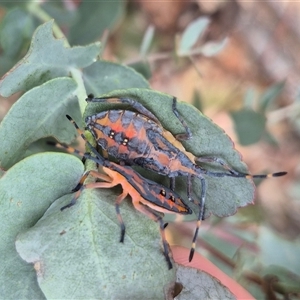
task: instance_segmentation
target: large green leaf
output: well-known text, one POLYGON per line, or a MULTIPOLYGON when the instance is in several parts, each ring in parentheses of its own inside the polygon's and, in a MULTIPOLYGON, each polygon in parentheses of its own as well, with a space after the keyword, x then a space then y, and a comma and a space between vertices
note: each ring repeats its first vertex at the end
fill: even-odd
POLYGON ((8 12, 4 17, 1 23, 0 32, 0 43, 4 53, 9 56, 14 58, 18 54, 25 43, 29 42, 31 37, 34 30, 34 23, 32 17, 24 10, 18 7, 8 12))
POLYGON ((15 65, 20 58, 23 52, 27 50, 32 34, 34 30, 34 22, 32 16, 30 15, 24 10, 18 7, 7 12, 4 17, 1 21, 0 26, 0 45, 1 49, 0 62, 0 77, 15 65))
POLYGON ((50 21, 38 27, 32 39, 31 45, 29 50, 25 57, 11 70, 0 80, 0 94, 5 97, 7 97, 19 91, 26 91, 53 78, 58 77, 68 76, 72 68, 83 68, 93 63, 95 59, 99 54, 100 50, 100 43, 97 43, 86 46, 81 46, 69 48, 65 47, 63 39, 55 39, 52 32, 53 21, 50 21))
MULTIPOLYGON (((233 147, 232 142, 225 132, 191 105, 182 102, 178 102, 178 109, 190 128, 193 136, 190 140, 182 143, 186 149, 197 156, 217 156, 227 161, 232 167, 241 172, 247 172, 246 166, 241 160, 241 156, 233 147)), ((205 176, 207 183, 206 210, 206 215, 212 213, 219 216, 226 216, 234 214, 237 208, 241 207, 253 202, 254 192, 254 186, 252 180, 241 178, 232 178, 230 177, 216 178, 205 176)), ((184 129, 179 121, 174 115, 172 111, 172 97, 168 95, 146 89, 128 89, 126 90, 118 90, 106 95, 96 95, 97 97, 102 96, 107 96, 118 97, 125 96, 134 98, 151 110, 161 122, 164 128, 170 131, 174 134, 183 133, 184 129)), ((87 116, 113 107, 112 105, 95 103, 91 103, 86 107, 85 116, 87 116)), ((180 194, 186 198, 186 178, 181 178, 176 181, 176 189, 180 194)), ((199 180, 195 179, 193 186, 196 199, 199 200, 201 189, 199 180)), ((221 171, 221 167, 205 164, 210 170, 221 171)), ((118 107, 128 107, 120 104, 118 107)), ((194 207, 196 213, 198 208, 194 207)), ((146 173, 149 177, 149 172, 144 172, 146 173)), ((166 180, 164 184, 169 184, 166 180)))
POLYGON ((78 15, 76 22, 71 27, 68 36, 69 40, 72 45, 90 43, 97 39, 99 39, 105 30, 114 28, 113 27, 120 19, 124 13, 125 5, 125 1, 81 1, 76 11, 78 15))
POLYGON ((36 225, 26 232, 19 235, 16 244, 17 250, 21 257, 28 262, 36 264, 38 282, 46 298, 58 299, 163 299, 163 288, 165 284, 175 280, 175 269, 169 270, 160 245, 160 237, 158 225, 154 222, 135 210, 127 200, 123 202, 120 209, 126 228, 125 243, 119 243, 120 235, 120 228, 115 210, 114 202, 120 191, 102 189, 96 190, 86 189, 75 205, 61 213, 60 208, 70 202, 72 196, 65 196, 54 203, 36 225))
POLYGON ((96 95, 101 94, 107 93, 118 89, 133 88, 148 88, 149 84, 142 76, 133 69, 122 65, 106 61, 98 61, 83 70, 83 78, 87 92, 88 94, 92 93, 96 95))
POLYGON ((75 119, 79 120, 79 111, 77 99, 73 96, 77 86, 71 78, 58 78, 50 81, 25 93, 13 106, 0 124, 0 138, 1 142, 0 153, 0 163, 3 168, 7 169, 24 156, 25 151, 31 143, 43 137, 52 136, 63 142, 69 143, 73 140, 76 134, 73 125, 72 127, 64 115, 71 114, 75 119))
POLYGON ((76 158, 66 154, 48 153, 31 156, 25 159, 15 165, 2 176, 0 180, 0 203, 1 207, 0 214, 1 223, 0 244, 1 267, 0 265, 1 299, 43 299, 44 297, 37 284, 33 267, 21 260, 16 251, 14 243, 17 234, 31 227, 38 221, 45 211, 53 201, 72 190, 78 181, 83 171, 83 164, 76 158))

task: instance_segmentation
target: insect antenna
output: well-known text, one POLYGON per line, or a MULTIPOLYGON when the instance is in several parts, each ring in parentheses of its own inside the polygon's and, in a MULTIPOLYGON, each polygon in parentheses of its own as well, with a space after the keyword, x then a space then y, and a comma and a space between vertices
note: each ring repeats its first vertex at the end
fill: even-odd
MULTIPOLYGON (((99 153, 92 145, 87 139, 83 132, 78 126, 74 120, 68 115, 66 115, 66 116, 76 129, 76 130, 81 137, 86 143, 88 145, 89 149, 96 157, 96 158, 91 156, 90 153, 84 153, 84 157, 92 160, 103 166, 105 165, 105 160, 99 153)), ((73 151, 79 151, 77 150, 73 148, 75 150, 73 151)), ((75 153, 77 152, 73 152, 75 153)))

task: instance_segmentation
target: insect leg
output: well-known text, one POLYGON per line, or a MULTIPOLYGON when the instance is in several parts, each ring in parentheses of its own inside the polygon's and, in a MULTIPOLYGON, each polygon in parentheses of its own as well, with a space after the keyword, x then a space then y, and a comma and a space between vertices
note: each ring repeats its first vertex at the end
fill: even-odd
POLYGON ((158 223, 159 221, 160 231, 160 232, 162 240, 164 250, 164 254, 168 265, 169 269, 172 269, 172 264, 170 258, 169 246, 167 240, 166 241, 165 230, 165 225, 161 217, 159 217, 157 221, 158 223))
POLYGON ((115 207, 117 215, 118 220, 121 228, 121 232, 120 241, 122 243, 124 242, 125 232, 125 226, 124 222, 120 213, 120 204, 125 198, 128 194, 126 191, 122 191, 124 192, 118 196, 115 202, 115 207))
MULTIPOLYGON (((60 149, 64 149, 68 152, 70 153, 74 153, 86 159, 90 159, 94 161, 98 164, 103 165, 104 160, 92 145, 87 141, 85 137, 81 131, 78 132, 83 135, 84 139, 93 153, 95 153, 97 157, 96 158, 91 156, 90 153, 84 153, 76 149, 69 145, 62 143, 49 141, 47 142, 48 144, 60 149)), ((108 176, 94 171, 90 171, 94 177, 99 178, 105 181, 111 181, 111 178, 108 176), (97 174, 99 175, 94 175, 97 174)), ((76 187, 71 191, 74 192, 78 191, 89 174, 87 171, 82 177, 80 181, 76 187)), ((75 122, 73 123, 77 126, 75 122)))
POLYGON ((90 172, 91 171, 88 171, 84 173, 80 180, 75 188, 71 190, 71 193, 79 191, 82 187, 84 182, 88 176, 90 172))
POLYGON ((201 223, 204 217, 205 204, 206 188, 207 188, 205 178, 200 178, 201 182, 201 194, 200 207, 197 222, 196 228, 192 242, 192 244, 189 257, 189 262, 191 262, 193 258, 195 250, 197 237, 198 235, 199 229, 201 225, 201 223))
POLYGON ((132 199, 132 202, 135 208, 139 211, 147 216, 154 221, 159 223, 160 228, 160 232, 162 240, 163 245, 164 253, 169 269, 172 269, 172 264, 170 258, 169 246, 167 241, 166 238, 164 228, 165 230, 165 225, 163 221, 161 216, 146 206, 145 206, 142 204, 136 199, 132 199))
MULTIPOLYGON (((90 171, 93 176, 97 178, 104 179, 106 180, 108 177, 111 182, 98 182, 86 184, 84 187, 93 189, 98 188, 111 188, 117 185, 110 177, 95 171, 90 171)), ((121 202, 125 199, 128 194, 128 192, 127 191, 123 191, 123 193, 118 196, 115 202, 115 208, 118 220, 120 225, 121 231, 121 233, 120 242, 124 243, 125 229, 125 225, 122 217, 120 213, 120 206, 121 202)))
POLYGON ((91 171, 88 171, 84 173, 76 187, 72 190, 76 192, 70 203, 62 207, 61 208, 60 210, 62 211, 66 209, 66 208, 70 208, 71 206, 75 205, 75 204, 77 200, 80 196, 85 187, 83 183, 88 176, 90 172, 91 171))
POLYGON ((66 205, 61 208, 61 211, 66 210, 64 209, 69 208, 75 204, 77 200, 80 196, 82 192, 85 188, 109 188, 115 185, 111 183, 111 178, 107 175, 96 172, 97 171, 89 170, 91 171, 86 171, 81 178, 79 182, 76 187, 71 192, 75 191, 76 192, 70 203, 66 205), (96 178, 103 180, 107 182, 100 182, 85 184, 86 185, 83 184, 86 179, 89 175, 90 175, 96 178))
POLYGON ((175 189, 175 177, 170 177, 170 188, 173 192, 175 189))
POLYGON ((187 192, 188 200, 191 201, 192 201, 191 193, 192 181, 192 175, 188 174, 187 179, 187 192))
POLYGON ((240 174, 240 172, 238 172, 233 169, 222 159, 218 157, 197 157, 196 159, 195 157, 195 162, 201 163, 212 163, 212 162, 216 163, 220 165, 226 170, 228 170, 231 174, 235 174, 236 175, 240 174))
POLYGON ((172 110, 175 115, 179 120, 185 129, 186 132, 182 134, 178 134, 175 136, 177 140, 189 140, 192 136, 191 130, 190 129, 185 121, 179 113, 176 106, 177 106, 177 100, 175 96, 173 99, 172 110))
POLYGON ((140 103, 133 99, 129 98, 122 97, 122 98, 111 97, 107 98, 94 98, 94 96, 92 95, 88 95, 88 97, 86 100, 87 102, 91 102, 110 103, 123 103, 128 104, 138 111, 139 112, 144 115, 151 119, 157 123, 160 124, 160 122, 156 117, 156 116, 140 103))

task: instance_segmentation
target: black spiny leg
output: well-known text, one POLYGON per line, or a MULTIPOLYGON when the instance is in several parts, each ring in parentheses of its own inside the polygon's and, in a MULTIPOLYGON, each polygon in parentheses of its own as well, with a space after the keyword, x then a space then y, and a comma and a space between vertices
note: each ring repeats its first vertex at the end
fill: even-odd
POLYGON ((182 134, 178 134, 175 136, 177 140, 189 140, 192 136, 191 130, 190 129, 185 121, 179 113, 177 109, 177 100, 175 96, 173 99, 172 110, 175 115, 181 123, 185 129, 186 132, 182 134))

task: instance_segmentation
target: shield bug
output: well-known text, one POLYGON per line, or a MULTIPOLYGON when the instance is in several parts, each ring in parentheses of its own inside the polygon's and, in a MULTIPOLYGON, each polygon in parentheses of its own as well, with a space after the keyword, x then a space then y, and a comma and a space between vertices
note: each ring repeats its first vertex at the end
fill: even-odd
POLYGON ((144 168, 169 177, 171 180, 171 188, 174 189, 176 177, 181 176, 187 177, 187 193, 189 200, 192 200, 191 193, 192 178, 195 177, 199 179, 201 184, 201 192, 199 204, 199 210, 197 226, 193 239, 193 243, 189 259, 190 262, 193 257, 195 247, 195 243, 201 222, 204 218, 204 209, 207 186, 205 176, 220 178, 221 177, 250 178, 263 178, 284 176, 287 172, 281 172, 270 174, 253 175, 236 171, 224 160, 218 157, 197 157, 185 149, 181 142, 191 138, 192 134, 186 123, 180 115, 176 106, 177 101, 174 96, 173 101, 172 110, 185 129, 185 133, 174 136, 171 132, 165 130, 157 118, 149 110, 136 100, 129 98, 95 98, 91 94, 86 100, 89 102, 112 103, 117 103, 130 105, 136 112, 130 110, 114 109, 100 112, 91 116, 87 116, 85 120, 87 129, 91 132, 100 147, 110 155, 118 159, 120 163, 132 165, 138 165, 144 168), (210 171, 197 163, 212 163, 220 165, 224 170, 219 172, 210 171))
MULTIPOLYGON (((104 174, 92 170, 85 172, 80 181, 74 190, 76 192, 71 202, 60 209, 63 210, 70 207, 75 204, 84 188, 111 188, 120 184, 123 189, 123 193, 117 197, 115 204, 118 219, 121 229, 120 243, 124 241, 125 231, 125 226, 120 211, 120 205, 127 195, 130 195, 135 209, 146 215, 151 219, 159 223, 161 236, 163 244, 164 252, 169 268, 173 268, 170 260, 168 244, 165 237, 164 228, 164 223, 160 213, 170 213, 184 215, 192 214, 192 210, 188 207, 178 194, 170 189, 162 185, 145 178, 128 166, 123 166, 115 163, 103 158, 91 144, 86 139, 84 135, 80 132, 82 136, 95 156, 95 157, 87 153, 83 153, 67 145, 54 142, 54 146, 67 149, 67 151, 78 154, 87 159, 91 159, 103 167, 104 174), (84 180, 90 175, 97 179, 103 180, 103 182, 97 182, 84 184, 84 180)), ((77 129, 80 130, 74 121, 72 120, 77 129)))

